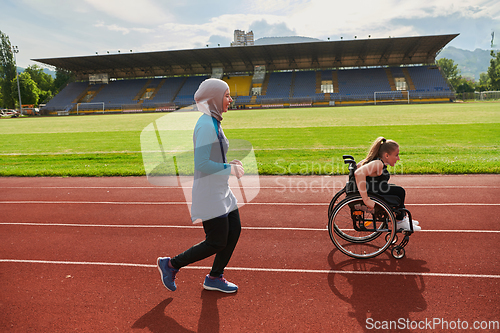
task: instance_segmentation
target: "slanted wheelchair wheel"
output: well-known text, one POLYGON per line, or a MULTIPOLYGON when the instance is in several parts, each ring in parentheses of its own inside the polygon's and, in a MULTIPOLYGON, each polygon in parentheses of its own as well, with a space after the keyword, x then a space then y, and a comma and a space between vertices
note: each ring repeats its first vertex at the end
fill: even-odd
MULTIPOLYGON (((351 228, 342 228, 338 226, 343 223, 339 222, 336 224, 332 218, 333 211, 337 206, 335 205, 332 210, 331 214, 329 214, 329 218, 328 229, 330 233, 330 236, 333 242, 332 231, 336 233, 340 237, 345 240, 354 243, 365 243, 373 240, 381 235, 381 233, 374 230, 370 233, 364 233, 362 234, 354 233, 351 224, 351 228)), ((345 187, 343 193, 337 193, 338 197, 334 197, 330 205, 337 199, 336 203, 339 203, 346 198, 345 195, 345 187)), ((357 201, 349 204, 350 205, 358 205, 357 201)))
POLYGON ((375 209, 371 212, 366 211, 364 204, 360 196, 356 195, 347 197, 336 205, 330 217, 328 228, 331 240, 340 251, 349 256, 356 258, 372 258, 382 253, 391 245, 396 234, 396 221, 393 213, 389 206, 383 201, 377 197, 369 196, 375 203, 375 209))
POLYGON ((331 201, 329 205, 328 212, 328 219, 330 219, 331 215, 332 214, 335 207, 341 200, 345 199, 346 195, 346 189, 345 187, 335 194, 331 201))

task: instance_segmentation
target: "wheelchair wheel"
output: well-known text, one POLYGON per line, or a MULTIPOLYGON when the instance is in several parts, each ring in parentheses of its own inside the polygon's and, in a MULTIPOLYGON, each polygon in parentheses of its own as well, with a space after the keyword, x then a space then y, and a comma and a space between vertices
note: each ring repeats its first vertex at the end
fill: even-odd
POLYGON ((328 219, 330 219, 331 215, 332 214, 335 207, 338 203, 346 197, 346 187, 345 187, 335 194, 331 201, 329 205, 328 212, 328 219))
POLYGON ((330 217, 328 228, 331 240, 340 251, 349 256, 356 258, 372 258, 382 253, 391 245, 396 234, 396 220, 392 211, 388 205, 379 198, 370 196, 375 203, 375 209, 371 212, 367 210, 360 196, 351 196, 346 198, 336 205, 330 217), (378 237, 384 234, 384 237, 378 237))
POLYGON ((405 249, 402 247, 398 245, 399 246, 395 246, 392 250, 391 253, 394 258, 399 259, 403 258, 405 255, 405 249))
MULTIPOLYGON (((334 223, 333 219, 331 218, 332 214, 329 213, 329 218, 328 229, 330 233, 330 237, 334 243, 332 236, 332 231, 336 233, 340 237, 345 240, 354 243, 365 243, 370 241, 380 236, 381 233, 374 230, 370 233, 365 234, 361 235, 353 232, 352 226, 346 229, 339 227, 339 225, 334 223)), ((336 203, 339 203, 346 198, 342 198, 342 194, 345 194, 345 190, 343 193, 339 192, 339 196, 336 203)), ((357 202, 349 204, 352 205, 357 205, 357 202)), ((336 198, 334 197, 331 203, 332 204, 336 198)), ((336 206, 332 208, 332 213, 336 206)), ((385 237, 391 236, 390 234, 385 237)))

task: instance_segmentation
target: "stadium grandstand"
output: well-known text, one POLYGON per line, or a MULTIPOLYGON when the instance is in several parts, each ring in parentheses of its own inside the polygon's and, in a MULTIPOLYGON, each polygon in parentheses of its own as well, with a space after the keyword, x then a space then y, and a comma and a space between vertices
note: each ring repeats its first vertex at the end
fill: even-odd
POLYGON ((42 59, 33 59, 38 62, 73 72, 76 78, 75 82, 70 83, 41 109, 42 114, 65 115, 69 114, 170 111, 186 107, 193 107, 195 92, 201 82, 210 77, 221 78, 229 84, 235 108, 252 108, 350 105, 357 104, 443 102, 454 101, 455 93, 436 64, 436 55, 459 34, 396 38, 344 40, 212 48, 170 51, 42 59))

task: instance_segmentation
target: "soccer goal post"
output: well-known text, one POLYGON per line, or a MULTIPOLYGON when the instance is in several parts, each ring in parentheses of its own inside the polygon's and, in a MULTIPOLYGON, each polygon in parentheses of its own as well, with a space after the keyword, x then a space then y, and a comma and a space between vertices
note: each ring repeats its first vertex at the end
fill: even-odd
POLYGON ((101 111, 102 110, 103 115, 104 113, 105 107, 105 103, 103 102, 89 102, 87 103, 78 103, 77 106, 77 116, 81 110, 82 111, 83 111, 91 109, 92 111, 97 110, 101 111), (99 108, 93 107, 94 108, 90 107, 93 105, 100 105, 100 107, 99 108))
POLYGON ((400 90, 398 91, 384 91, 374 92, 374 104, 376 105, 378 101, 379 103, 384 102, 397 102, 406 101, 409 105, 410 103, 410 95, 409 91, 404 90, 400 90))
POLYGON ((500 91, 482 91, 484 92, 479 92, 479 100, 483 101, 488 100, 499 100, 500 98, 500 91))

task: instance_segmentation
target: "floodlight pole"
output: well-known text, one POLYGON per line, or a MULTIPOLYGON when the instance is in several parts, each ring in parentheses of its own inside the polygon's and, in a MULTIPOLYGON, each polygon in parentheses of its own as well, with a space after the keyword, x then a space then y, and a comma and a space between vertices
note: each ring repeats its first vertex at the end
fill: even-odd
POLYGON ((17 46, 12 46, 12 49, 14 56, 16 70, 16 74, 18 93, 19 101, 20 115, 22 115, 23 114, 21 98, 20 88, 19 81, 19 77, 18 73, 17 66, 16 54, 19 53, 19 50, 17 46))

